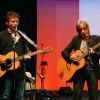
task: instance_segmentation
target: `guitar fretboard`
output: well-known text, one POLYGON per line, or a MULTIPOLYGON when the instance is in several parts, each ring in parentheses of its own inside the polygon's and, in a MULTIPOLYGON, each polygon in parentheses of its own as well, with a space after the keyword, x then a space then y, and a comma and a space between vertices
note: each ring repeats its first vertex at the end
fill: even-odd
POLYGON ((33 52, 20 56, 16 57, 14 61, 14 59, 12 59, 12 62, 17 61, 25 58, 23 57, 26 55, 32 56, 37 54, 46 53, 52 52, 52 48, 47 48, 43 50, 40 50, 33 52))
MULTIPOLYGON (((42 50, 39 50, 28 54, 23 55, 15 58, 15 62, 16 61, 24 59, 24 56, 27 55, 31 56, 44 52, 42 50)), ((14 59, 12 59, 12 62, 14 62, 14 59)))
MULTIPOLYGON (((82 54, 79 58, 79 60, 80 60, 89 54, 89 51, 86 51, 86 52, 82 54)), ((100 46, 100 42, 98 43, 91 48, 94 50, 100 46)))

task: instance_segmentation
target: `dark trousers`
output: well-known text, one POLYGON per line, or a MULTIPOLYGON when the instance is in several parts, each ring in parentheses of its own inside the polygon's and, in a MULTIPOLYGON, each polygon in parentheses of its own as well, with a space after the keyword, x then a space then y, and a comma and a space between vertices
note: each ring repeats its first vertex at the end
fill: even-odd
POLYGON ((0 100, 11 100, 10 97, 13 90, 13 96, 14 94, 13 99, 14 100, 24 100, 24 96, 23 98, 24 92, 24 79, 22 80, 15 80, 15 87, 14 85, 14 81, 10 79, 5 79, 7 80, 3 80, 3 84, 4 82, 3 87, 4 87, 2 95, 0 95, 0 100))
POLYGON ((74 100, 81 100, 82 98, 82 94, 84 86, 85 81, 87 81, 88 91, 89 96, 89 100, 98 100, 97 91, 98 93, 98 84, 97 80, 93 71, 85 70, 85 71, 81 73, 80 77, 77 78, 77 80, 75 80, 74 85, 74 100))

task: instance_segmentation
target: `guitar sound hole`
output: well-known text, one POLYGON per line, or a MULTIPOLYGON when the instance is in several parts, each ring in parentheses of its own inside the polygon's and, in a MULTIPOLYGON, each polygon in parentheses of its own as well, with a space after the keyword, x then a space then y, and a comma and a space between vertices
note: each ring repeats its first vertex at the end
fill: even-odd
POLYGON ((6 62, 7 63, 2 64, 1 69, 3 71, 4 71, 10 68, 11 64, 11 60, 10 59, 6 59, 5 63, 6 62))
POLYGON ((11 65, 11 59, 6 59, 6 66, 10 67, 11 65))
POLYGON ((74 64, 78 66, 80 64, 78 62, 74 61, 73 60, 73 64, 74 64))

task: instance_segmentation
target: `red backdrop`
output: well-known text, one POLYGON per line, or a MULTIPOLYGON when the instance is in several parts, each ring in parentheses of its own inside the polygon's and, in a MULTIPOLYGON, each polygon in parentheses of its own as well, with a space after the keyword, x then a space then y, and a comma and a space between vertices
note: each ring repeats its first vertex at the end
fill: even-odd
MULTIPOLYGON (((72 38, 76 33, 75 26, 77 21, 79 17, 79 1, 77 0, 42 0, 38 0, 37 5, 37 43, 40 49, 42 49, 42 47, 47 47, 51 46, 53 50, 53 52, 45 54, 43 59, 47 61, 48 65, 43 67, 46 69, 44 69, 45 73, 44 72, 45 77, 44 82, 44 88, 50 90, 56 90, 60 88, 61 87, 66 86, 66 83, 61 81, 57 74, 57 62, 59 58, 60 60, 61 54, 62 49, 64 49, 72 38)), ((41 68, 40 64, 42 60, 42 55, 38 55, 37 58, 37 72, 41 73, 41 68)), ((37 89, 41 89, 41 79, 40 79, 37 74, 36 81, 36 87, 37 89)), ((67 83, 69 84, 67 85, 72 87, 72 83, 67 83)))

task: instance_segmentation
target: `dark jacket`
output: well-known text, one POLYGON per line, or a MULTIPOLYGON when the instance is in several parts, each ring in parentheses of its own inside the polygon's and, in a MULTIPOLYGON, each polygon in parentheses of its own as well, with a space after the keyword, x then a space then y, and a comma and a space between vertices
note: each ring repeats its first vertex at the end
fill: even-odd
MULTIPOLYGON (((80 47, 82 39, 78 36, 75 36, 75 38, 74 36, 72 40, 65 49, 61 52, 62 56, 66 61, 70 63, 71 62, 70 57, 70 52, 71 54, 72 50, 77 51, 75 50, 80 50, 80 47)), ((92 47, 97 44, 99 43, 99 47, 96 49, 94 50, 96 51, 95 54, 91 54, 92 62, 93 62, 93 66, 95 67, 99 66, 100 52, 100 36, 92 35, 94 36, 90 36, 90 40, 88 44, 88 47, 92 47)))

